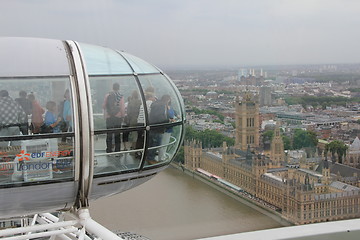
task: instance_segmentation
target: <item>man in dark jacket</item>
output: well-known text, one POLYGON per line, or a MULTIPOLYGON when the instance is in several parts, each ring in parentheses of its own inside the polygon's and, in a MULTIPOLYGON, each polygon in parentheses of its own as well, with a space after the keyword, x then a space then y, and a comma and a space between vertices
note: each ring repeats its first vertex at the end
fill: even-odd
MULTIPOLYGON (((162 96, 160 100, 153 102, 151 106, 151 110, 149 116, 149 120, 150 124, 156 124, 167 123, 169 122, 169 118, 168 111, 169 105, 168 105, 171 99, 170 95, 167 95, 167 94, 162 96)), ((149 139, 149 143, 150 147, 156 147, 160 146, 162 136, 164 133, 166 128, 164 127, 159 127, 161 128, 156 128, 150 131, 149 139)), ((148 155, 147 159, 151 162, 150 163, 155 160, 155 156, 158 149, 151 149, 148 151, 148 155)), ((158 161, 160 160, 159 158, 158 161)))

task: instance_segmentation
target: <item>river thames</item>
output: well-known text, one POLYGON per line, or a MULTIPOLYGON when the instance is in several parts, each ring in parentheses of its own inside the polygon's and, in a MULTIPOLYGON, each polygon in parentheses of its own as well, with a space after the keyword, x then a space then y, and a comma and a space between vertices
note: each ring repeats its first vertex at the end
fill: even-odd
POLYGON ((132 232, 140 234, 154 240, 179 240, 194 239, 264 229, 280 227, 283 225, 269 217, 192 177, 185 174, 179 170, 172 167, 170 167, 162 172, 146 183, 121 194, 98 200, 90 204, 90 211, 94 219, 108 228, 112 230, 119 230, 125 232, 132 232))

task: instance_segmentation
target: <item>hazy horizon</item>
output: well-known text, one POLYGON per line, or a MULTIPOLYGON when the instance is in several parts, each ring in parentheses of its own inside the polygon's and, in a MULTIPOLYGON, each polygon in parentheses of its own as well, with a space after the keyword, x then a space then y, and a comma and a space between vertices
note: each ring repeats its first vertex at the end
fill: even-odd
POLYGON ((222 70, 237 71, 240 69, 253 69, 257 70, 262 69, 264 70, 269 69, 275 70, 284 69, 293 69, 299 67, 324 66, 328 66, 333 65, 340 66, 338 65, 344 66, 359 65, 360 68, 360 62, 352 63, 330 63, 308 64, 290 64, 268 65, 230 65, 232 64, 226 65, 203 65, 199 64, 187 65, 164 65, 162 69, 163 70, 167 69, 173 71, 180 70, 178 71, 189 70, 189 71, 196 70, 200 70, 198 71, 207 70, 222 70))
POLYGON ((318 64, 360 63, 360 33, 357 29, 360 22, 360 1, 350 0, 294 0, 290 1, 274 0, 269 1, 261 0, 196 0, 171 1, 159 0, 146 1, 102 0, 80 0, 76 1, 62 0, 3 0, 0 15, 1 36, 39 37, 44 38, 67 39, 104 46, 128 52, 146 60, 162 68, 172 68, 178 66, 198 66, 202 67, 233 66, 295 65, 318 64))

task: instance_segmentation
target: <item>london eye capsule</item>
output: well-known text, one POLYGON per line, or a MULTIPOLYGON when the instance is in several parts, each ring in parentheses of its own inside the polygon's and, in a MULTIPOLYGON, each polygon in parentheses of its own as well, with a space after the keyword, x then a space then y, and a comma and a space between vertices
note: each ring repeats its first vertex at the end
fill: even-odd
POLYGON ((83 206, 87 206, 89 201, 125 191, 147 181, 160 171, 166 168, 179 148, 184 132, 184 111, 182 99, 174 84, 161 70, 133 55, 103 47, 70 41, 28 38, 0 38, 0 217, 16 216, 83 206))

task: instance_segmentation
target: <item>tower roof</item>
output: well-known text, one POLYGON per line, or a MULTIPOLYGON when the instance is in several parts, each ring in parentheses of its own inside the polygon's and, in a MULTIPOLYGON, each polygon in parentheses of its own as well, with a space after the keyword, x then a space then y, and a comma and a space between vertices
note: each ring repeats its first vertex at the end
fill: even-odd
POLYGON ((351 145, 350 144, 349 150, 352 151, 360 151, 360 140, 357 136, 351 145))

